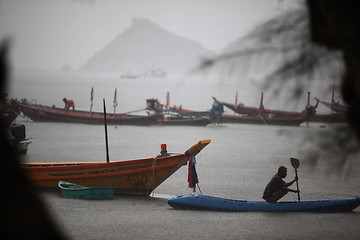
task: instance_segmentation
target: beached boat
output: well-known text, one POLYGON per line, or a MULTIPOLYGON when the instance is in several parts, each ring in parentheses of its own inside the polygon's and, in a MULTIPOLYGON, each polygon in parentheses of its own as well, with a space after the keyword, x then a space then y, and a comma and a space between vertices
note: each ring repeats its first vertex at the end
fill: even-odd
POLYGON ((116 187, 88 187, 82 186, 64 181, 59 181, 58 186, 61 190, 62 193, 65 198, 80 199, 111 199, 113 198, 116 191, 116 187))
POLYGON ((148 195, 158 186, 181 167, 186 164, 191 156, 198 153, 212 141, 204 140, 195 144, 184 153, 162 157, 154 157, 143 159, 125 161, 107 162, 83 162, 61 163, 24 163, 22 165, 29 178, 34 186, 42 188, 58 188, 58 181, 68 181, 80 185, 92 187, 98 187, 111 186, 116 187, 118 193, 127 194, 131 194, 148 195))
POLYGON ((185 195, 168 199, 168 204, 172 207, 178 209, 210 210, 223 211, 250 212, 248 211, 261 212, 333 212, 350 211, 356 208, 360 205, 360 198, 341 199, 306 201, 287 201, 275 203, 268 203, 264 201, 250 201, 230 199, 216 197, 203 195, 185 195))
MULTIPOLYGON (((24 114, 34 121, 45 122, 63 122, 74 123, 97 124, 104 124, 104 114, 100 112, 95 112, 76 110, 77 111, 70 110, 66 111, 65 109, 61 108, 35 104, 30 103, 26 101, 22 101, 20 104, 20 109, 24 114)), ((157 124, 157 120, 163 116, 159 115, 150 115, 152 116, 144 115, 120 114, 107 113, 106 116, 107 120, 107 124, 112 125, 150 125, 157 124)))

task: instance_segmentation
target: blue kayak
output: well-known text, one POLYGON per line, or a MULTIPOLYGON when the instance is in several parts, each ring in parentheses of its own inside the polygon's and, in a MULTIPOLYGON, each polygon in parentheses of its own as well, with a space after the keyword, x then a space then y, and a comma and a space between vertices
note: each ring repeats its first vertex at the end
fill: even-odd
POLYGON ((244 211, 251 212, 249 211, 260 212, 333 212, 350 211, 356 208, 360 205, 360 198, 339 199, 308 201, 288 201, 273 203, 268 203, 264 201, 252 201, 229 199, 210 196, 202 195, 185 195, 168 199, 168 204, 172 207, 176 209, 210 210, 223 211, 237 211, 241 212, 244 211))

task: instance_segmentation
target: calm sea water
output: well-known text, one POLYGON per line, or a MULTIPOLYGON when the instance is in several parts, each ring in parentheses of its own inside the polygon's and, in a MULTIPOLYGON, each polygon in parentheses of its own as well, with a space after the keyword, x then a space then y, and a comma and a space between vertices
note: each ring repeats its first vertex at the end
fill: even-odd
MULTIPOLYGON (((208 139, 213 141, 197 156, 197 168, 202 194, 249 200, 261 200, 263 189, 280 165, 288 166, 288 176, 285 180, 291 181, 295 174, 288 158, 297 157, 302 162, 299 171, 301 198, 307 200, 353 197, 360 194, 360 181, 359 166, 355 160, 351 162, 351 172, 342 172, 327 167, 335 161, 331 156, 319 162, 315 168, 309 161, 304 147, 317 143, 307 141, 305 137, 320 132, 324 134, 330 129, 327 125, 311 124, 308 128, 304 125, 299 127, 261 126, 240 124, 228 124, 221 126, 196 127, 158 126, 143 127, 133 126, 108 126, 110 161, 127 160, 154 156, 159 153, 161 144, 166 143, 170 152, 183 152, 199 140, 208 139)), ((53 215, 69 237, 75 239, 188 239, 192 238, 209 239, 360 239, 360 208, 350 213, 321 214, 305 213, 278 214, 274 213, 233 213, 198 211, 175 211, 166 204, 165 196, 175 196, 191 193, 187 186, 187 168, 183 167, 156 189, 153 198, 138 198, 117 196, 113 201, 87 201, 64 199, 55 193, 44 193, 43 197, 53 215)), ((145 107, 145 98, 155 97, 165 102, 166 91, 170 91, 172 104, 183 104, 184 108, 202 110, 210 108, 212 94, 229 99, 234 92, 234 85, 218 84, 214 82, 207 85, 200 80, 180 82, 176 80, 152 79, 122 80, 116 74, 98 75, 76 73, 56 74, 49 72, 37 74, 24 71, 13 74, 13 81, 10 87, 11 97, 36 99, 38 103, 49 105, 62 105, 61 98, 66 97, 75 99, 78 109, 89 109, 90 89, 94 86, 96 99, 100 102, 95 108, 101 111, 101 99, 106 98, 110 110, 114 87, 118 88, 119 111, 124 112, 145 107)), ((105 161, 105 147, 104 126, 77 124, 39 123, 20 118, 16 120, 26 125, 27 136, 33 138, 33 142, 29 147, 27 155, 21 159, 25 162, 105 161)), ((283 200, 297 200, 297 195, 289 193, 283 200)), ((252 88, 247 86, 242 95, 252 88)))

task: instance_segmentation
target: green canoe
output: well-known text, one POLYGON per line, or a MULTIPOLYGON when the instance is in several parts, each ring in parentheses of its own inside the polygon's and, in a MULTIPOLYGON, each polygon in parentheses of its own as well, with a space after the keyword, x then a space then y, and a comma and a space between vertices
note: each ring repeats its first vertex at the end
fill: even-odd
POLYGON ((58 185, 62 192, 64 197, 66 198, 79 199, 112 199, 116 191, 116 187, 86 187, 71 183, 63 181, 59 181, 58 185))

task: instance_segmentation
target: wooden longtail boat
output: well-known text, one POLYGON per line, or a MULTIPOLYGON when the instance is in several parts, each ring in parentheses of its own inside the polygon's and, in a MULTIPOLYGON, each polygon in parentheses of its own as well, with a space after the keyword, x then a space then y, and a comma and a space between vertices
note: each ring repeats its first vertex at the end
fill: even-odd
MULTIPOLYGON (((74 123, 97 124, 104 124, 104 114, 100 112, 95 112, 76 110, 77 111, 70 110, 66 111, 65 109, 61 108, 47 106, 43 105, 34 104, 24 101, 20 103, 20 110, 27 116, 34 121, 45 122, 63 122, 74 123)), ((117 114, 107 113, 106 117, 107 119, 107 124, 112 125, 150 125, 157 124, 157 120, 163 116, 159 115, 153 115, 149 116, 143 115, 121 114, 117 114)))
POLYGON ((327 108, 331 109, 334 113, 339 114, 345 114, 347 113, 349 109, 347 105, 341 104, 340 105, 340 101, 336 100, 335 97, 335 88, 333 88, 331 102, 322 101, 316 98, 314 99, 317 101, 321 103, 327 107, 327 108))
POLYGON ((214 97, 212 98, 216 101, 221 103, 228 108, 235 112, 239 114, 244 114, 250 116, 269 116, 272 118, 282 118, 280 119, 289 118, 304 118, 304 119, 310 115, 315 113, 313 108, 306 108, 300 112, 285 111, 279 110, 268 109, 264 108, 263 101, 263 94, 262 92, 261 97, 260 105, 257 109, 257 107, 251 107, 245 106, 242 104, 237 104, 237 105, 229 103, 219 101, 214 97))
MULTIPOLYGON (((152 114, 161 114, 164 116, 162 119, 158 119, 158 123, 159 125, 168 126, 205 126, 211 123, 212 123, 212 121, 209 117, 209 115, 197 116, 189 114, 184 114, 180 112, 176 111, 173 111, 169 106, 165 107, 165 105, 160 103, 157 99, 151 98, 153 99, 147 99, 146 102, 146 110, 152 114)), ((170 96, 168 95, 167 99, 170 96)))
POLYGON ((341 199, 306 201, 286 201, 274 203, 268 203, 264 201, 251 201, 231 199, 202 195, 186 195, 184 196, 180 196, 168 199, 168 204, 174 208, 179 209, 207 210, 244 212, 335 212, 350 211, 356 208, 360 205, 360 198, 341 199))
POLYGON ((116 187, 87 187, 63 181, 59 181, 58 185, 65 198, 80 199, 111 199, 113 198, 116 191, 116 187))
POLYGON ((318 101, 330 109, 334 112, 337 113, 344 114, 348 112, 348 106, 341 104, 338 102, 334 102, 334 101, 330 103, 331 102, 327 102, 319 100, 318 101))
POLYGON ((169 108, 170 111, 177 113, 184 116, 188 116, 203 117, 209 117, 210 115, 210 111, 197 111, 181 108, 183 107, 181 107, 174 106, 169 108))
POLYGON ((204 140, 198 142, 182 154, 173 155, 162 157, 157 157, 127 161, 105 162, 84 162, 62 163, 27 163, 21 164, 34 186, 44 188, 57 188, 59 180, 68 181, 80 185, 92 187, 97 187, 112 186, 117 188, 117 192, 123 194, 129 194, 148 195, 158 186, 182 166, 186 164, 190 157, 198 153, 212 141, 204 140))
MULTIPOLYGON (((259 114, 259 109, 256 110, 256 114, 244 115, 237 115, 223 114, 216 120, 211 118, 211 111, 195 111, 174 106, 173 107, 167 106, 166 111, 171 113, 175 113, 181 116, 189 117, 194 119, 193 121, 189 121, 190 124, 195 125, 196 124, 195 119, 199 119, 198 122, 208 124, 212 122, 227 123, 239 123, 250 124, 273 125, 298 126, 306 120, 306 114, 302 114, 297 112, 292 116, 287 116, 272 114, 259 114)), ((158 99, 147 99, 147 109, 159 113, 165 112, 164 104, 159 103, 158 99)), ((161 123, 169 125, 171 124, 171 122, 167 123, 161 119, 161 123)), ((172 125, 180 125, 182 121, 176 122, 172 125)), ((187 123, 183 120, 183 124, 187 123)))
MULTIPOLYGON (((222 123, 238 123, 249 124, 272 125, 294 126, 298 126, 302 123, 305 122, 306 118, 304 117, 298 117, 288 118, 290 117, 284 118, 280 117, 274 118, 268 115, 267 117, 257 116, 231 115, 233 114, 222 114, 219 120, 222 123)), ((171 111, 173 111, 186 116, 208 116, 210 115, 210 111, 194 111, 186 109, 180 108, 175 106, 171 108, 170 107, 171 111)))

